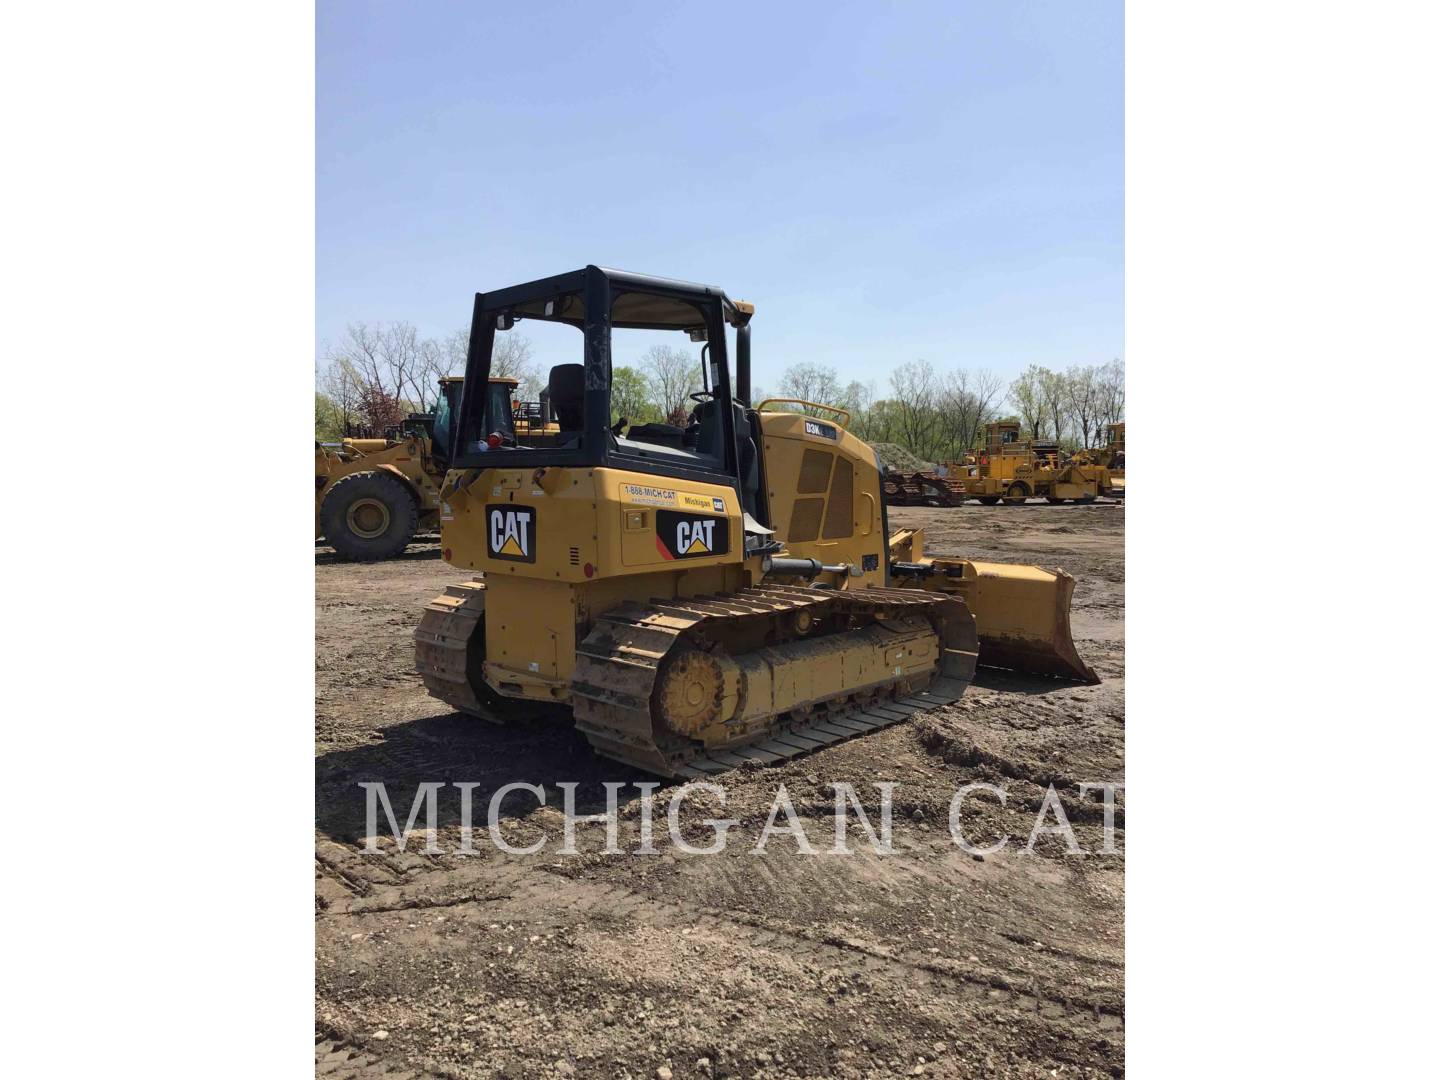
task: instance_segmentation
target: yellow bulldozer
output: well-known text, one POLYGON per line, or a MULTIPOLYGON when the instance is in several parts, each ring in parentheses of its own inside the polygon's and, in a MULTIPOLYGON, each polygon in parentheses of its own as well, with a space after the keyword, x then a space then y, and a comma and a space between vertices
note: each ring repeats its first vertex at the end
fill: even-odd
MULTIPOLYGON (((411 414, 403 424, 382 438, 348 438, 335 445, 316 444, 316 536, 325 538, 341 558, 357 561, 373 561, 398 556, 417 532, 433 531, 439 523, 440 491, 448 466, 454 415, 459 405, 464 377, 449 376, 439 379, 440 392, 432 412, 411 414)), ((515 417, 508 429, 511 437, 522 442, 558 432, 559 428, 548 416, 548 402, 528 403, 515 400, 518 379, 493 376, 485 384, 497 416, 503 411, 515 417)))
POLYGON ((773 763, 883 727, 960 697, 979 663, 1098 682, 1076 652, 1068 629, 1072 579, 1058 570, 926 557, 917 533, 889 534, 878 456, 847 428, 844 411, 798 401, 812 413, 751 408, 751 306, 713 287, 589 266, 575 272, 475 295, 465 386, 450 466, 440 494, 444 560, 483 576, 451 587, 428 605, 415 632, 416 666, 430 692, 459 711, 500 722, 562 708, 599 754, 659 775, 696 778, 752 762, 773 763), (610 378, 616 329, 629 349, 641 330, 700 342, 703 382, 686 425, 611 423, 610 378), (486 385, 495 339, 526 319, 571 326, 579 362, 551 367, 547 388, 558 431, 524 443, 509 436, 513 415, 469 388, 486 385))

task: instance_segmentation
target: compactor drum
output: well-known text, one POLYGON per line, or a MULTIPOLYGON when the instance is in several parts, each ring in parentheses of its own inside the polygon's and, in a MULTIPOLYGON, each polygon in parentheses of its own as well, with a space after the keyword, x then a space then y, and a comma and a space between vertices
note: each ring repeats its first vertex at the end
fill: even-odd
MULTIPOLYGON (((750 762, 773 763, 882 727, 958 698, 986 655, 987 637, 950 571, 892 567, 879 462, 873 450, 845 429, 848 418, 750 406, 750 307, 718 289, 593 267, 476 296, 465 383, 484 386, 496 337, 527 318, 573 326, 577 362, 552 368, 546 395, 555 428, 518 443, 498 433, 496 410, 482 394, 463 401, 440 507, 444 559, 481 575, 430 602, 415 633, 417 668, 431 692, 458 710, 498 722, 565 708, 598 753, 663 776, 698 777, 750 762), (704 385, 686 426, 611 424, 609 372, 632 357, 611 355, 612 328, 685 335, 700 346, 704 385), (731 387, 729 353, 733 342, 737 380, 731 387)), ((1036 568, 954 563, 973 568, 969 590, 999 616, 1005 632, 990 645, 992 663, 1081 677, 1052 655, 1058 614, 1068 643, 1068 590, 1036 568), (1006 613, 999 586, 1013 570, 1024 610, 1006 613), (978 566, 987 566, 985 589, 974 586, 978 566), (1047 609, 1031 626, 1035 600, 1047 609)))

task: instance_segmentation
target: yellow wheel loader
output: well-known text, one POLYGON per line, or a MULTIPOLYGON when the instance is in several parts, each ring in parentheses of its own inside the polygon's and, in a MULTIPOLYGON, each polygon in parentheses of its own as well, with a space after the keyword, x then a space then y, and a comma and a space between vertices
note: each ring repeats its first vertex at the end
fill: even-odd
MULTIPOLYGON (((454 414, 460 400, 464 377, 450 376, 440 378, 440 394, 433 412, 411 414, 402 427, 382 439, 348 439, 330 448, 317 443, 316 474, 316 536, 325 538, 342 558, 357 561, 374 561, 398 556, 418 531, 432 531, 439 524, 440 490, 447 471, 454 414)), ((546 403, 521 403, 513 400, 518 383, 514 378, 495 377, 486 382, 496 413, 509 409, 518 415, 510 431, 520 443, 558 432, 559 427, 548 419, 546 403)))
POLYGON ((483 576, 449 588, 427 606, 415 633, 417 667, 431 693, 461 711, 497 722, 564 708, 598 753, 660 775, 697 778, 750 762, 773 763, 886 726, 960 697, 978 661, 1094 681, 1069 640, 1069 577, 1029 567, 924 559, 912 539, 904 560, 892 558, 878 456, 847 429, 848 413, 800 401, 819 415, 751 408, 750 323, 754 308, 716 288, 589 266, 579 271, 477 295, 452 460, 441 494, 442 545, 445 561, 483 576), (550 369, 547 394, 559 431, 521 443, 512 436, 513 415, 469 388, 486 385, 495 339, 526 319, 571 326, 576 360, 550 369), (684 335, 700 345, 703 382, 686 425, 611 423, 610 372, 655 335, 684 335))

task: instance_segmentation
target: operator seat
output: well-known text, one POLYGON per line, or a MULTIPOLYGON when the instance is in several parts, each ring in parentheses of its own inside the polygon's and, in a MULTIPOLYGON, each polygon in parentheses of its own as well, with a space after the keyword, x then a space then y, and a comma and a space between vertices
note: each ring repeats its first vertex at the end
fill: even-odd
POLYGON ((562 433, 583 431, 583 411, 585 380, 585 369, 582 363, 556 365, 550 369, 548 385, 549 400, 562 433))

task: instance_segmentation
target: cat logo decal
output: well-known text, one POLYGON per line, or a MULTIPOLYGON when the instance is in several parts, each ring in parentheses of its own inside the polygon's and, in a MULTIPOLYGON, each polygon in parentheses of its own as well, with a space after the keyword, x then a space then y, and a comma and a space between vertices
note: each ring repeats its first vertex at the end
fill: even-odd
POLYGON ((729 526, 727 518, 662 510, 657 512, 656 546, 661 555, 667 560, 704 557, 726 554, 729 549, 729 526))
POLYGON ((487 505, 487 548, 489 556, 496 559, 534 563, 536 558, 535 545, 535 531, 536 513, 534 508, 511 504, 487 505))

